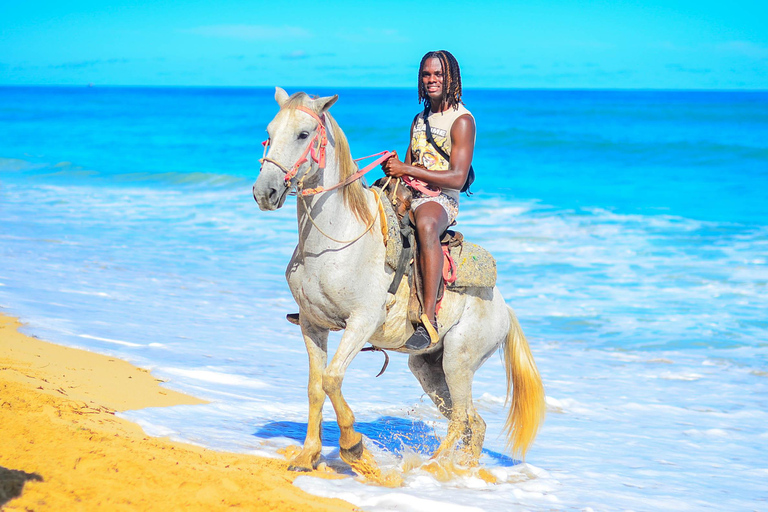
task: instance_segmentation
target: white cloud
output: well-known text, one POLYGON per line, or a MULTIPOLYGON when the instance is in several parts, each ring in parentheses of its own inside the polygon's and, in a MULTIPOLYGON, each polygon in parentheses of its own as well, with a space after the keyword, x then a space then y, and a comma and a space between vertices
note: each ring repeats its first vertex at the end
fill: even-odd
POLYGON ((755 58, 763 58, 768 57, 768 47, 748 41, 731 41, 717 45, 718 49, 755 58))
POLYGON ((311 37, 311 33, 302 27, 290 26, 276 26, 239 24, 237 25, 216 25, 204 26, 183 30, 183 32, 210 37, 226 38, 244 40, 262 40, 286 38, 304 38, 311 37))
POLYGON ((281 58, 285 60, 297 60, 306 59, 310 57, 305 51, 301 50, 297 50, 287 54, 282 55, 281 58))
POLYGON ((685 45, 681 45, 677 43, 671 41, 665 40, 667 41, 659 41, 650 45, 650 48, 655 49, 659 49, 668 51, 687 52, 693 50, 694 48, 685 45))
POLYGON ((358 30, 341 32, 335 35, 340 39, 346 41, 358 43, 399 43, 410 42, 410 38, 400 32, 396 29, 385 29, 369 27, 359 27, 358 30))

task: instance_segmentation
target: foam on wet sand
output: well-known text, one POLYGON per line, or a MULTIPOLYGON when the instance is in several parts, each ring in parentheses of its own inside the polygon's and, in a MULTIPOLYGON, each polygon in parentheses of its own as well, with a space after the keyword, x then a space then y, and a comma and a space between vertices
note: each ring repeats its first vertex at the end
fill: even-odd
POLYGON ((308 495, 291 484, 296 474, 287 471, 286 461, 256 457, 252 455, 223 453, 147 436, 139 426, 117 416, 115 412, 140 408, 200 404, 201 400, 165 388, 148 372, 116 358, 51 344, 18 333, 19 324, 15 319, 0 315, 0 434, 3 440, 0 455, 0 478, 14 492, 0 492, 0 507, 7 511, 72 509, 75 504, 78 510, 216 510, 220 509, 349 511, 353 506, 338 499, 326 499, 308 495))

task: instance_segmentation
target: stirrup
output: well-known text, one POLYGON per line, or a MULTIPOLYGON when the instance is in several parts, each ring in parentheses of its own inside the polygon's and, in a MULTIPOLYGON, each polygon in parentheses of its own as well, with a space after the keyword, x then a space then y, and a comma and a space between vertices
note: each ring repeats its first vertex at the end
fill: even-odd
POLYGON ((405 342, 404 347, 415 351, 427 349, 433 347, 439 340, 439 336, 436 327, 430 322, 425 314, 422 314, 420 318, 422 323, 416 329, 410 338, 405 342))
MULTIPOLYGON (((300 320, 299 322, 300 314, 301 313, 291 313, 286 315, 286 320, 290 323, 295 325, 300 326, 300 320)), ((333 327, 329 328, 329 330, 334 331, 339 331, 343 329, 340 327, 333 327)))

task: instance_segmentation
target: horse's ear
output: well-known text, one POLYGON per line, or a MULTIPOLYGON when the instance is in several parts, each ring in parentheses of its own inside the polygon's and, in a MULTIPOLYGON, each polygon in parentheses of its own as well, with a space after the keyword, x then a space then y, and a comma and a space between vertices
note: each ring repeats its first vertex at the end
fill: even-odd
POLYGON ((289 96, 287 92, 283 89, 279 87, 276 87, 275 95, 275 99, 278 104, 281 108, 286 103, 289 98, 289 96))
POLYGON ((338 95, 332 96, 319 98, 312 100, 313 104, 313 109, 318 113, 316 114, 321 114, 328 110, 338 99, 338 95))

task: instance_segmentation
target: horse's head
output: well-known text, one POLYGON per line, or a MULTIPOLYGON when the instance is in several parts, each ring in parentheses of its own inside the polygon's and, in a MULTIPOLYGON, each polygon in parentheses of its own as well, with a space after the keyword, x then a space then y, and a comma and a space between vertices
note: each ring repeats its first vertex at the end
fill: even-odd
POLYGON ((282 206, 288 193, 297 181, 325 165, 325 146, 328 140, 324 120, 324 114, 338 99, 337 95, 328 97, 313 99, 303 92, 296 93, 289 97, 284 89, 276 87, 275 99, 281 109, 267 127, 269 137, 259 176, 253 187, 253 195, 261 210, 275 210, 282 206))

